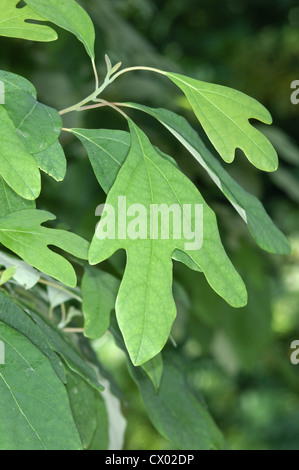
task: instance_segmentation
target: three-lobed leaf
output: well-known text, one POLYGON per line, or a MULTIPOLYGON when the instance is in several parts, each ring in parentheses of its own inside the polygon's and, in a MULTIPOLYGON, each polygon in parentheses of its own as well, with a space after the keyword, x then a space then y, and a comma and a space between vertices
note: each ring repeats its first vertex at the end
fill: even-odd
MULTIPOLYGON (((69 129, 82 143, 86 149, 96 177, 100 185, 107 194, 114 182, 121 167, 126 159, 130 149, 130 133, 120 130, 100 129, 69 129)), ((172 258, 188 265, 192 270, 201 271, 199 267, 187 254, 179 250, 173 252, 172 258)), ((169 161, 177 167, 176 161, 156 147, 155 148, 161 157, 169 161)))
MULTIPOLYGON (((131 139, 131 149, 108 195, 106 203, 114 207, 116 214, 116 238, 98 238, 96 231, 89 252, 89 263, 96 264, 111 256, 117 249, 124 248, 127 252, 127 265, 119 291, 116 304, 117 318, 133 363, 139 365, 147 361, 158 354, 167 340, 176 314, 176 310, 172 294, 172 254, 176 249, 185 252, 204 273, 208 281, 215 291, 234 306, 239 307, 245 304, 247 299, 245 286, 226 255, 219 236, 215 215, 205 202, 196 187, 171 163, 160 156, 140 129, 130 121, 131 139), (165 204, 169 206, 176 203, 182 208, 184 204, 202 204, 204 223, 202 249, 186 249, 185 244, 188 240, 183 236, 176 240, 171 230, 169 239, 153 238, 150 234, 150 205, 155 204, 165 204), (126 196, 127 207, 138 202, 147 209, 146 238, 129 239, 118 235, 118 199, 119 195, 126 196)), ((105 217, 102 217, 97 229, 102 230, 105 225, 105 217)), ((191 226, 196 227, 194 212, 191 216, 191 226)), ((195 232, 196 240, 201 236, 195 232)))

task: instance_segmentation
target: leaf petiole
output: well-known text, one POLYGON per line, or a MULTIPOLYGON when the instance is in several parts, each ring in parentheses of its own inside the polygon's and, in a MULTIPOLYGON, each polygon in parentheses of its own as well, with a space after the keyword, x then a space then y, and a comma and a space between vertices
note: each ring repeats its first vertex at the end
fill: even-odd
MULTIPOLYGON (((83 106, 87 104, 91 101, 96 101, 98 96, 105 90, 107 86, 111 84, 116 78, 125 73, 132 71, 141 70, 150 71, 158 73, 166 76, 167 72, 152 67, 142 66, 136 66, 123 69, 111 76, 112 72, 118 70, 118 67, 122 64, 116 64, 111 70, 111 64, 110 60, 106 54, 105 58, 107 66, 107 73, 104 81, 101 86, 98 86, 98 76, 94 60, 92 60, 93 69, 95 74, 96 82, 97 87, 95 91, 84 99, 74 105, 59 111, 60 116, 61 115, 74 111, 81 111, 83 106)), ((83 109, 88 109, 87 107, 83 109)))

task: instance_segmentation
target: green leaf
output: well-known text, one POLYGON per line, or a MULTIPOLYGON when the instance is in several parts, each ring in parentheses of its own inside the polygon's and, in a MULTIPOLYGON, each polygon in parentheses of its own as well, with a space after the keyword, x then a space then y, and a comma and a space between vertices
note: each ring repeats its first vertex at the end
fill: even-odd
POLYGON ((108 273, 92 267, 87 267, 85 270, 81 285, 83 302, 82 307, 85 319, 84 326, 84 334, 86 337, 94 339, 99 338, 108 330, 110 321, 110 314, 114 307, 120 282, 115 277, 108 273))
POLYGON ((148 377, 151 381, 154 387, 156 392, 159 388, 161 382, 163 371, 163 361, 162 356, 160 353, 149 361, 145 363, 141 366, 145 373, 146 373, 148 377))
POLYGON ((103 387, 99 382, 97 375, 93 367, 87 363, 85 359, 80 354, 66 339, 58 329, 51 324, 47 323, 45 319, 41 317, 31 310, 28 310, 28 313, 38 326, 45 336, 49 345, 64 361, 71 370, 80 376, 95 389, 102 391, 103 387))
POLYGON ((271 144, 265 136, 250 124, 249 119, 256 119, 267 124, 271 124, 272 120, 271 116, 264 106, 254 99, 239 91, 223 86, 204 82, 178 74, 166 72, 164 74, 174 82, 185 94, 197 117, 210 140, 223 159, 229 163, 234 160, 235 148, 241 148, 250 162, 258 168, 265 171, 276 171, 278 164, 278 158, 275 150, 271 144))
POLYGON ((62 121, 58 112, 54 109, 40 103, 36 99, 36 91, 33 85, 28 81, 22 77, 8 72, 0 71, 0 79, 5 83, 5 104, 3 105, 14 125, 17 135, 23 142, 28 151, 34 154, 34 158, 40 169, 51 175, 55 179, 59 181, 63 180, 66 172, 66 159, 62 148, 57 139, 61 131, 62 125, 62 121))
POLYGON ((110 190, 116 178, 117 174, 125 160, 130 149, 130 134, 127 132, 118 130, 96 129, 69 129, 82 143, 85 147, 96 177, 100 185, 106 193, 110 190))
POLYGON ((22 90, 27 92, 33 96, 35 99, 37 96, 36 90, 32 83, 23 77, 13 73, 6 71, 0 70, 0 80, 4 83, 5 91, 6 92, 13 92, 22 90))
POLYGON ((40 169, 52 177, 57 181, 61 181, 64 179, 66 172, 66 158, 62 147, 58 140, 57 140, 44 150, 38 153, 34 153, 34 157, 40 169))
POLYGON ((63 366, 61 360, 48 344, 46 336, 44 334, 24 309, 17 305, 8 295, 3 292, 0 292, 0 321, 6 324, 26 337, 48 358, 51 363, 53 368, 60 380, 64 383, 66 383, 66 378, 63 366))
POLYGON ((35 209, 35 201, 23 199, 17 193, 11 189, 0 175, 0 217, 2 217, 17 211, 28 209, 35 209))
POLYGON ((1 0, 0 25, 0 36, 12 37, 36 41, 53 41, 57 39, 57 35, 55 31, 48 26, 33 23, 29 23, 28 20, 46 21, 46 19, 38 14, 31 8, 27 5, 21 8, 17 8, 18 0, 1 0))
POLYGON ((71 412, 67 394, 64 386, 55 374, 49 361, 27 338, 5 324, 0 322, 0 338, 5 344, 5 365, 0 367, 0 408, 1 412, 0 429, 1 440, 0 449, 5 450, 82 450, 82 445, 71 412))
MULTIPOLYGON (((97 180, 106 193, 110 190, 115 180, 117 175, 129 152, 130 148, 130 134, 124 131, 100 129, 71 129, 70 131, 80 140, 86 149, 97 180)), ((188 265, 191 269, 200 271, 198 265, 185 253, 175 250, 172 256, 173 259, 183 262, 188 265)), ((160 156, 171 162, 177 167, 176 161, 156 147, 155 148, 160 156)))
POLYGON ((26 91, 22 90, 18 90, 5 93, 5 104, 3 105, 14 125, 18 135, 23 142, 30 153, 36 153, 41 152, 46 149, 56 141, 61 131, 62 125, 62 121, 58 112, 54 109, 40 103, 30 94, 26 91))
POLYGON ((94 49, 95 33, 93 24, 89 16, 81 6, 73 0, 26 0, 26 3, 34 10, 48 20, 62 28, 74 34, 84 45, 89 56, 94 60, 94 49))
POLYGON ((17 268, 13 266, 4 270, 1 275, 0 280, 0 286, 4 285, 7 282, 13 277, 15 273, 17 268))
POLYGON ((33 200, 37 198, 40 192, 41 185, 40 178, 40 174, 34 157, 30 154, 21 140, 17 135, 15 127, 6 110, 0 105, 0 138, 1 142, 0 157, 0 174, 7 183, 13 189, 22 197, 26 199, 33 200))
MULTIPOLYGON (((83 144, 87 152, 96 177, 100 185, 106 193, 110 190, 122 165, 126 159, 130 149, 130 145, 131 141, 129 132, 119 130, 101 129, 69 129, 83 144)), ((177 164, 173 158, 166 154, 156 147, 155 150, 159 153, 161 157, 169 161, 178 168, 177 164)))
POLYGON ((78 375, 68 372, 67 377, 67 390, 74 419, 79 432, 84 449, 91 450, 107 450, 109 445, 109 428, 108 417, 105 403, 100 392, 91 387, 81 378, 78 375))
POLYGON ((30 265, 51 276, 71 287, 76 286, 76 275, 72 266, 65 258, 49 249, 47 245, 53 245, 62 249, 79 258, 87 259, 88 242, 77 235, 63 230, 52 229, 41 226, 42 223, 48 220, 54 220, 55 216, 46 211, 30 210, 26 210, 13 213, 0 219, 0 242, 19 256, 30 265))
POLYGON ((40 278, 41 273, 37 271, 31 266, 24 262, 1 251, 0 252, 0 265, 7 267, 5 268, 15 267, 16 269, 15 274, 14 272, 13 278, 17 283, 26 289, 30 289, 36 285, 40 278))
MULTIPOLYGON (((290 245, 287 239, 282 233, 274 224, 266 212, 261 202, 254 196, 249 193, 238 184, 226 171, 218 161, 207 148, 195 131, 184 118, 168 110, 161 108, 152 108, 142 105, 134 103, 127 103, 128 106, 141 110, 151 115, 161 122, 184 146, 207 172, 210 177, 227 198, 232 205, 240 215, 248 227, 254 239, 260 247, 269 252, 279 254, 286 254, 290 252, 290 245)), ((275 172, 270 176, 275 176, 275 172)))
MULTIPOLYGON (((70 299, 74 299, 79 300, 80 298, 70 289, 66 288, 63 284, 59 283, 56 284, 52 283, 51 284, 46 286, 47 292, 47 299, 50 306, 52 310, 63 303, 64 303, 70 300, 70 299)), ((68 315, 67 314, 65 320, 60 322, 59 324, 59 328, 64 328, 60 325, 66 321, 68 315)), ((70 308, 74 308, 72 305, 70 308)))
MULTIPOLYGON (((172 269, 171 256, 175 249, 185 252, 202 270, 213 289, 235 308, 245 305, 247 300, 246 289, 240 277, 233 267, 224 250, 219 235, 215 215, 205 202, 196 187, 172 163, 161 158, 140 129, 130 121, 131 136, 132 140, 130 153, 118 174, 115 182, 108 195, 106 202, 116 210, 116 238, 97 238, 98 231, 105 227, 105 216, 101 219, 89 251, 89 264, 96 264, 111 256, 117 249, 124 248, 127 252, 127 265, 117 298, 116 307, 117 318, 132 360, 135 365, 140 365, 149 360, 160 352, 168 338, 172 324, 177 313, 172 295, 172 269), (150 238, 150 205, 163 203, 169 207, 176 202, 182 210, 183 204, 189 204, 194 208, 194 204, 202 204, 204 217, 203 244, 201 249, 191 249, 184 247, 188 240, 183 236, 179 239, 174 239, 171 230, 169 239, 150 238), (146 223, 146 238, 131 239, 118 236, 118 195, 126 196, 127 207, 138 202, 146 208, 147 214, 142 223, 146 223)), ((191 214, 191 227, 196 227, 195 215, 191 214)), ((197 240, 201 237, 197 229, 195 236, 197 240)), ((128 228, 128 224, 124 227, 120 225, 121 230, 128 228)))
POLYGON ((190 450, 199 450, 222 449, 224 448, 223 438, 219 430, 211 417, 203 400, 187 381, 180 367, 169 354, 164 354, 164 367, 163 374, 159 390, 155 393, 151 382, 144 372, 138 368, 130 367, 131 372, 139 388, 150 418, 157 430, 166 438, 174 443, 179 449, 190 450))

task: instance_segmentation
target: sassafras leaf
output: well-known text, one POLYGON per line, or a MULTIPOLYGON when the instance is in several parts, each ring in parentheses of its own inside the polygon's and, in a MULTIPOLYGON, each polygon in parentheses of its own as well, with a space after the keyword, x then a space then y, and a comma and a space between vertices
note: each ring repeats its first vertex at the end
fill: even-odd
POLYGON ((272 124, 272 119, 270 114, 264 106, 254 99, 239 91, 220 85, 208 83, 178 74, 174 73, 165 72, 165 75, 169 77, 185 94, 197 117, 210 140, 223 159, 227 162, 233 162, 236 148, 240 148, 245 154, 249 161, 258 168, 265 171, 276 171, 278 164, 278 158, 275 150, 267 138, 259 131, 250 124, 249 119, 256 119, 267 124, 272 124))
POLYGON ((89 56, 93 59, 94 57, 94 49, 95 33, 92 21, 86 11, 74 0, 26 0, 26 2, 30 7, 49 21, 66 30, 74 34, 84 45, 89 56))
POLYGON ((46 211, 30 210, 15 212, 7 216, 0 219, 0 242, 19 256, 30 265, 47 274, 57 279, 68 286, 73 287, 76 285, 76 274, 71 264, 59 254, 52 251, 48 246, 51 245, 58 247, 80 258, 87 259, 88 247, 88 242, 77 235, 73 233, 62 230, 54 229, 41 226, 45 221, 55 219, 55 216, 46 211))
MULTIPOLYGON (((115 208, 115 212, 118 213, 118 195, 126 196, 127 207, 138 202, 147 209, 147 235, 145 239, 139 238, 135 239, 118 237, 118 223, 116 219, 116 238, 98 238, 96 232, 89 251, 89 260, 92 265, 98 263, 109 257, 120 248, 127 250, 127 264, 116 302, 116 314, 130 357, 135 365, 141 365, 159 353, 167 340, 176 314, 176 310, 172 294, 172 253, 177 249, 186 253, 202 270, 213 289, 229 303, 236 307, 246 305, 247 295, 244 284, 228 258, 221 243, 214 212, 207 205, 197 189, 186 176, 181 173, 174 165, 160 156, 140 129, 130 121, 131 139, 131 149, 108 195, 106 203, 115 208), (182 209, 184 204, 202 204, 204 225, 203 232, 203 243, 200 249, 186 249, 185 244, 188 240, 183 236, 179 239, 175 239, 171 231, 168 239, 150 237, 150 205, 163 203, 170 206, 176 202, 182 209)), ((102 230, 105 222, 103 217, 96 230, 102 230)), ((191 214, 191 226, 196 227, 195 215, 191 214)), ((196 240, 201 236, 195 231, 196 240)))
POLYGON ((51 28, 49 26, 26 22, 28 20, 47 21, 47 19, 43 17, 27 5, 18 9, 17 6, 19 0, 1 0, 0 21, 0 36, 12 37, 36 41, 53 41, 57 39, 57 33, 51 28))

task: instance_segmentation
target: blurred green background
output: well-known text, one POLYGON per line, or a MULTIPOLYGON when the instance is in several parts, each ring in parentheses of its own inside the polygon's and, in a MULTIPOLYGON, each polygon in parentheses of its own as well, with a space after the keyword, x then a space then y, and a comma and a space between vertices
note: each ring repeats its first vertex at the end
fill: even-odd
MULTIPOLYGON (((172 334, 189 380, 205 398, 211 412, 231 449, 299 449, 299 367, 290 363, 290 343, 299 337, 299 107, 290 103, 290 83, 299 78, 299 0, 87 0, 81 2, 95 22, 97 63, 101 79, 105 74, 104 54, 108 53, 113 62, 122 61, 124 66, 141 65, 153 66, 239 89, 262 102, 272 113, 274 124, 270 129, 263 128, 280 155, 280 169, 274 174, 265 174, 251 166, 240 152, 233 163, 225 166, 237 181, 260 199, 278 226, 290 238, 293 253, 289 256, 268 255, 256 246, 244 223, 202 169, 172 137, 153 120, 136 111, 131 113, 155 144, 174 157, 182 169, 198 187, 206 200, 216 212, 222 240, 234 264, 245 280, 250 295, 247 308, 235 310, 228 306, 210 289, 202 275, 191 271, 179 263, 174 266, 175 278, 174 293, 179 313, 172 334)), ((39 100, 60 109, 75 103, 92 91, 94 83, 91 67, 82 45, 66 32, 59 30, 59 41, 47 44, 3 38, 0 59, 1 68, 20 74, 31 80, 37 88, 39 100)), ((57 215, 60 226, 70 228, 90 240, 96 223, 94 212, 97 205, 106 199, 99 187, 82 146, 69 135, 63 135, 62 140, 68 159, 68 172, 64 182, 57 184, 44 175, 42 195, 37 206, 49 210, 57 215)), ((113 375, 124 394, 123 411, 127 420, 126 449, 172 449, 171 445, 155 431, 148 418, 136 387, 127 371, 125 357, 115 346, 109 334, 93 344, 100 358, 113 375)), ((162 106, 182 113, 203 137, 201 130, 186 101, 174 86, 164 78, 147 72, 137 72, 120 77, 104 94, 102 98, 115 101, 135 101, 154 106, 162 106)), ((124 120, 112 110, 100 109, 65 116, 64 127, 115 128, 126 129, 124 120)), ((123 257, 116 255, 112 261, 115 267, 122 269, 123 257)), ((166 348, 175 349, 171 342, 166 348)))

